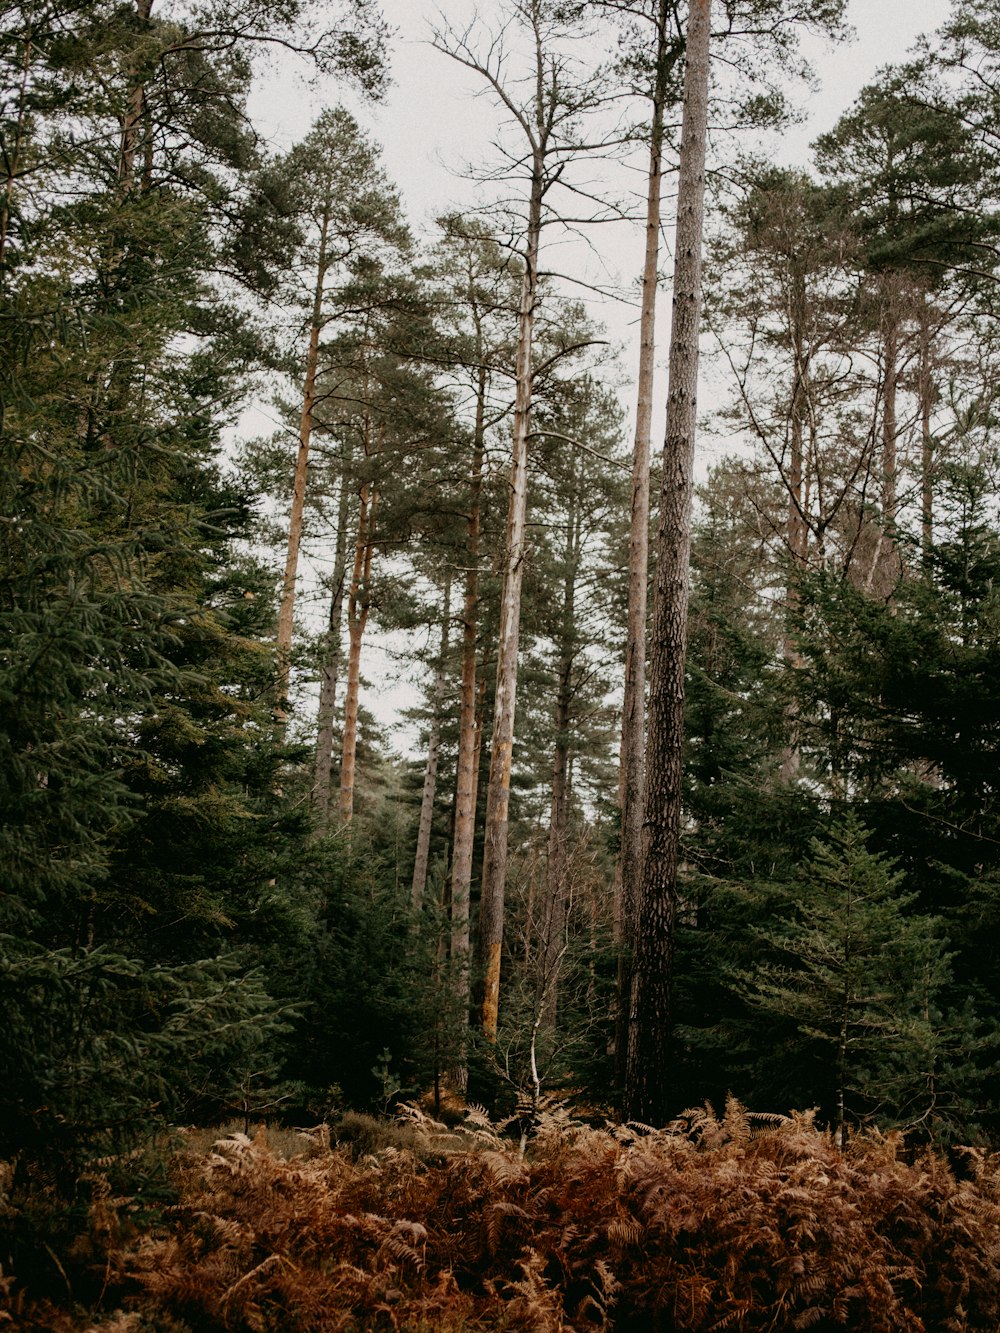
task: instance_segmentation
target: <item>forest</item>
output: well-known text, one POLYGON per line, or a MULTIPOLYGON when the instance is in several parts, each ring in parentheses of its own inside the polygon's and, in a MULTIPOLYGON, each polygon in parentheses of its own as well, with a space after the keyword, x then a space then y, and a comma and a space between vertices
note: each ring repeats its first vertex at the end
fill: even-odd
POLYGON ((396 32, 375 0, 3 0, 0 46, 0 1325, 53 1330, 682 1329, 995 1330, 1000 1294, 1000 557, 1000 335, 992 302, 1000 270, 1000 0, 953 0, 943 25, 878 74, 811 147, 808 167, 784 167, 774 146, 797 121, 813 43, 850 41, 846 0, 503 0, 428 14, 427 79, 460 70, 495 123, 490 156, 467 164, 480 206, 415 225, 368 122, 391 85, 396 32), (252 117, 255 90, 284 62, 322 91, 324 109, 295 143, 271 143, 252 117), (413 683, 404 716, 380 707, 398 673, 413 683), (608 238, 625 237, 634 272, 613 275, 608 238), (626 312, 627 338, 601 316, 612 296, 626 312))

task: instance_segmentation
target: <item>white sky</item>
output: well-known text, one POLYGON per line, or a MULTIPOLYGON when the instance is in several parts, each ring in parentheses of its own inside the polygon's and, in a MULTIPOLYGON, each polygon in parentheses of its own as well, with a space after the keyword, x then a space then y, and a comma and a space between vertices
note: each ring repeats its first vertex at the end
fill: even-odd
MULTIPOLYGON (((381 146, 388 175, 396 182, 416 233, 429 235, 435 217, 454 208, 475 207, 478 188, 457 174, 466 162, 489 161, 493 109, 475 77, 427 44, 430 26, 440 12, 458 24, 475 11, 471 0, 381 0, 382 11, 396 33, 391 43, 393 83, 385 103, 373 109, 344 98, 381 146)), ((836 47, 807 37, 803 45, 820 81, 818 90, 801 98, 807 122, 786 132, 770 146, 777 160, 790 165, 808 165, 810 141, 833 125, 880 66, 902 60, 917 37, 938 27, 949 14, 949 0, 849 0, 848 14, 857 39, 836 47)), ((285 148, 304 134, 324 103, 338 90, 309 88, 287 62, 261 85, 251 100, 251 113, 262 133, 278 147, 285 148)), ((396 712, 413 701, 414 683, 373 634, 365 653, 364 674, 379 683, 377 691, 368 691, 363 702, 394 730, 397 749, 414 745, 413 733, 396 728, 396 712)), ((634 236, 606 232, 609 263, 625 283, 632 282, 641 265, 641 236, 637 228, 634 236)), ((604 306, 593 313, 607 323, 613 337, 624 344, 623 367, 627 375, 635 362, 633 314, 627 306, 604 306)), ((488 19, 495 8, 490 0, 481 0, 479 11, 488 19)))

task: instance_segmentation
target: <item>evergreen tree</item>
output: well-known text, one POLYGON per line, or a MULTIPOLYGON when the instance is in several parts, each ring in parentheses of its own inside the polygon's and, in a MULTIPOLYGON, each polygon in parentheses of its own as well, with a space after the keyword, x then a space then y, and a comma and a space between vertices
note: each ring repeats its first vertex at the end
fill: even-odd
POLYGON ((799 1060, 811 1062, 820 1095, 842 1141, 847 1125, 873 1114, 883 1123, 924 1125, 934 1133, 940 1122, 968 1106, 971 1053, 976 1038, 968 1017, 942 1014, 941 1000, 949 979, 949 963, 938 921, 912 912, 916 894, 900 891, 904 877, 885 858, 866 849, 868 836, 856 815, 849 815, 822 840, 814 839, 792 917, 784 926, 760 930, 759 937, 777 951, 780 962, 763 962, 742 980, 750 1003, 777 1024, 789 1023, 796 1034, 799 1060))

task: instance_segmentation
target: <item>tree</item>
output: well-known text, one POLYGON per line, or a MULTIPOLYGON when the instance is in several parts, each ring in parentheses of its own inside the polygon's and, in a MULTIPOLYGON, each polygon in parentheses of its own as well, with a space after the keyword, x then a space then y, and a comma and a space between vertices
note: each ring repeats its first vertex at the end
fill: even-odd
MULTIPOLYGON (((242 393, 245 344, 232 306, 219 299, 217 277, 227 218, 217 202, 236 173, 245 142, 215 135, 225 58, 197 56, 202 82, 188 87, 172 59, 165 59, 157 88, 136 101, 134 72, 147 49, 176 41, 177 29, 93 5, 64 14, 35 5, 12 8, 2 54, 22 57, 18 160, 32 170, 8 181, 2 301, 3 375, 0 381, 0 476, 6 520, 0 538, 3 854, 9 869, 0 920, 6 1030, 3 1120, 24 1172, 56 1160, 66 1184, 85 1160, 169 1114, 223 1103, 261 1043, 274 1049, 278 1008, 251 965, 264 932, 288 928, 292 896, 270 891, 279 834, 302 828, 273 795, 274 752, 260 713, 271 590, 261 566, 236 552, 248 538, 252 496, 218 468, 220 432, 242 393)), ((238 105, 241 84, 226 86, 238 105)))
POLYGON ((941 1000, 949 979, 949 963, 938 921, 911 912, 916 895, 900 892, 904 877, 885 858, 866 850, 867 834, 856 815, 849 815, 822 840, 813 839, 807 880, 797 894, 797 915, 784 927, 760 930, 760 937, 776 949, 783 962, 764 963, 742 981, 751 1002, 773 1020, 790 1020, 804 1045, 823 1047, 820 1068, 824 1069, 838 1142, 843 1142, 848 1123, 873 1115, 888 1124, 925 1125, 930 1129, 961 1106, 963 1098, 952 1079, 957 1058, 967 1067, 973 1037, 967 1023, 941 1014, 941 1000))
POLYGON ((687 37, 669 376, 669 401, 660 510, 647 754, 642 874, 636 898, 635 958, 629 1006, 624 1108, 628 1117, 654 1123, 666 1116, 667 1041, 681 810, 684 676, 697 376, 701 306, 701 278, 709 72, 710 0, 693 0, 687 37))
POLYGON ((435 33, 435 46, 483 78, 513 124, 519 142, 512 159, 526 183, 527 195, 516 244, 523 264, 516 353, 510 497, 508 512, 487 809, 479 940, 483 974, 482 1029, 488 1038, 495 1035, 499 1003, 511 766, 514 736, 520 597, 525 556, 529 423, 534 375, 532 349, 539 296, 539 256, 543 227, 556 218, 549 198, 578 152, 579 119, 597 97, 594 80, 579 79, 565 50, 565 36, 573 31, 573 16, 551 0, 510 0, 498 34, 479 55, 469 35, 445 29, 435 33), (518 78, 508 74, 504 35, 518 30, 528 45, 527 94, 521 91, 518 78))
POLYGON ((280 285, 286 304, 302 302, 307 308, 303 384, 285 566, 278 621, 276 715, 283 719, 287 711, 296 583, 305 509, 310 445, 317 413, 324 394, 321 342, 325 332, 343 315, 343 296, 337 296, 360 262, 370 264, 378 253, 405 254, 410 239, 401 220, 399 199, 378 166, 377 152, 348 113, 337 107, 324 113, 306 138, 280 162, 269 166, 261 190, 281 203, 281 212, 291 213, 303 233, 295 260, 286 266, 280 285))

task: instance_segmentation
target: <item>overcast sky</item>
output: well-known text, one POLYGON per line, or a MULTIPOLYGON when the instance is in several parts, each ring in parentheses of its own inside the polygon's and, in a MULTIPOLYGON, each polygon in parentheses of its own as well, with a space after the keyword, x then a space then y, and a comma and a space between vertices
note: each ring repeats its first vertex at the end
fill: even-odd
MULTIPOLYGON (((495 110, 474 76, 428 45, 430 27, 440 13, 458 23, 474 13, 473 0, 382 0, 383 13, 396 32, 391 44, 393 83, 385 103, 373 108, 344 98, 383 148, 386 171, 399 188, 408 215, 418 234, 429 235, 435 217, 453 208, 474 207, 479 196, 470 181, 456 174, 464 163, 488 160, 495 110)), ((857 37, 837 47, 810 39, 802 47, 812 62, 820 84, 816 92, 801 97, 806 123, 782 134, 769 148, 783 164, 807 166, 811 141, 833 125, 880 66, 903 60, 918 35, 937 29, 950 12, 949 0, 849 0, 849 19, 857 37)), ((285 148, 305 133, 323 105, 337 89, 310 90, 286 60, 261 86, 251 101, 251 112, 262 133, 278 148, 285 148)), ((377 691, 365 691, 364 702, 392 730, 395 748, 406 749, 416 741, 414 730, 396 725, 398 710, 414 702, 414 681, 395 674, 408 649, 396 661, 391 640, 371 635, 365 661, 365 674, 380 683, 377 691)), ((608 268, 626 283, 634 281, 641 267, 641 233, 600 229, 599 244, 607 250, 608 268)), ((634 361, 635 310, 626 305, 606 302, 591 311, 623 347, 622 374, 631 374, 634 361)), ((711 409, 725 393, 708 361, 699 393, 700 407, 711 409)), ((730 447, 728 440, 701 437, 701 470, 730 447)), ((662 428, 665 350, 658 358, 661 366, 653 444, 662 428)), ((496 7, 490 0, 481 0, 478 11, 488 19, 496 7)), ((659 323, 659 344, 664 347, 667 299, 659 323)), ((258 419, 253 432, 269 430, 266 416, 258 419)), ((309 593, 303 588, 301 611, 308 616, 309 593)))
MULTIPOLYGON (((454 203, 468 202, 472 197, 469 185, 452 174, 464 160, 480 158, 488 149, 491 110, 487 100, 474 98, 475 78, 426 44, 430 28, 439 12, 458 21, 475 11, 470 0, 381 0, 381 7, 395 34, 391 44, 393 84, 386 102, 378 108, 354 108, 382 145, 389 174, 398 184, 414 222, 419 226, 454 203)), ((806 125, 784 136, 784 152, 790 160, 806 161, 809 141, 830 127, 880 66, 902 59, 918 35, 935 30, 950 11, 947 0, 849 0, 848 13, 857 40, 832 49, 819 41, 807 39, 804 47, 820 78, 820 91, 802 99, 810 117, 806 125)), ((267 81, 253 101, 253 112, 265 133, 284 146, 305 132, 328 90, 318 96, 293 79, 285 77, 267 81)), ((490 0, 481 0, 478 11, 488 19, 496 7, 490 0)))

